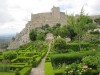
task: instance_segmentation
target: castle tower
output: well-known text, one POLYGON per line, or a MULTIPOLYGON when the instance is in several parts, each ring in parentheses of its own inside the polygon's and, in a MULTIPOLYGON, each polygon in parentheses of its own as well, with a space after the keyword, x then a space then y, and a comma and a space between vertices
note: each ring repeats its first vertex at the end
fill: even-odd
POLYGON ((53 6, 52 11, 52 17, 57 20, 60 19, 60 8, 58 7, 53 6))

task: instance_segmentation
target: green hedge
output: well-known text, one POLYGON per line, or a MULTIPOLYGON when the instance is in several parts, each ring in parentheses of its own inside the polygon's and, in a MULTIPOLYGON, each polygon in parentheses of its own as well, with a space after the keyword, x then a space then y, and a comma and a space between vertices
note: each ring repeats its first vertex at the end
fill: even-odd
MULTIPOLYGON (((79 44, 77 43, 67 43, 67 49, 71 49, 75 51, 79 51, 80 49, 79 48, 79 44)), ((91 44, 87 43, 81 43, 81 48, 84 49, 84 48, 86 49, 90 48, 89 49, 93 46, 91 44)))
POLYGON ((10 69, 11 68, 7 65, 3 65, 1 66, 0 67, 0 72, 8 72, 10 69))
POLYGON ((65 69, 57 69, 55 70, 54 71, 55 75, 64 75, 65 69))
POLYGON ((44 71, 45 69, 45 75, 54 75, 53 67, 52 66, 51 62, 45 62, 45 66, 44 71))
POLYGON ((14 70, 19 69, 20 70, 26 66, 24 65, 9 65, 10 69, 10 70, 14 70))
POLYGON ((26 67, 24 68, 20 71, 20 75, 29 75, 31 71, 32 68, 30 67, 26 67))
POLYGON ((0 75, 15 75, 15 73, 13 72, 0 72, 0 75))
POLYGON ((37 57, 33 62, 33 67, 34 67, 38 66, 39 62, 40 64, 41 58, 42 57, 37 57))
POLYGON ((53 64, 65 63, 66 62, 68 64, 70 64, 74 62, 80 62, 83 57, 86 56, 92 55, 96 54, 96 51, 91 51, 93 50, 89 51, 85 51, 73 52, 62 54, 55 54, 51 55, 51 60, 53 64))
POLYGON ((29 60, 33 60, 33 57, 19 57, 10 61, 13 63, 17 63, 20 62, 18 63, 23 62, 28 62, 29 60))

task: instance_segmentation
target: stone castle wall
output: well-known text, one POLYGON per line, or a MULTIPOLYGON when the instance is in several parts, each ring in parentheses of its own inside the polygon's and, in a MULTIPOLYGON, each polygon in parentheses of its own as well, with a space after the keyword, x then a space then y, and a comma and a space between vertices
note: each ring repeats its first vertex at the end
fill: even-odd
MULTIPOLYGON (((8 49, 16 49, 20 47, 18 46, 25 44, 29 42, 29 33, 31 29, 38 27, 42 27, 44 25, 49 24, 51 26, 55 25, 56 23, 60 23, 61 25, 65 25, 67 21, 67 17, 64 12, 60 12, 60 8, 58 7, 53 7, 51 10, 51 12, 43 13, 35 14, 31 14, 31 21, 27 21, 29 22, 27 23, 25 28, 18 34, 16 35, 15 40, 16 41, 12 41, 9 46, 8 49)), ((96 15, 98 16, 91 16, 93 17, 89 16, 93 19, 100 17, 100 16, 96 15)))
POLYGON ((30 30, 34 28, 44 26, 42 25, 49 24, 51 26, 56 25, 54 24, 59 23, 63 25, 66 24, 66 16, 64 12, 60 12, 60 8, 58 7, 53 7, 51 11, 52 12, 43 13, 35 14, 31 14, 31 21, 27 21, 29 22, 27 23, 25 28, 18 34, 16 35, 15 40, 11 42, 8 48, 9 49, 17 49, 19 46, 29 42, 29 34, 30 30))

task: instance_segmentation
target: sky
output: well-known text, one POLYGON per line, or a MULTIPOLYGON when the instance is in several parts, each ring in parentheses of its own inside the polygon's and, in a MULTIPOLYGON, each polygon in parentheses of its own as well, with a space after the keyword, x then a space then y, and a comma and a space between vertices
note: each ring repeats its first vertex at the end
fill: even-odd
POLYGON ((35 14, 45 12, 50 12, 52 7, 54 6, 59 7, 61 8, 59 9, 63 12, 67 12, 67 14, 73 14, 71 13, 78 14, 79 14, 82 7, 84 7, 85 13, 88 13, 90 15, 100 15, 100 0, 0 0, 0 35, 4 35, 8 34, 6 35, 10 34, 8 35, 19 33, 25 26, 28 21, 30 21, 31 15, 31 13, 35 14))

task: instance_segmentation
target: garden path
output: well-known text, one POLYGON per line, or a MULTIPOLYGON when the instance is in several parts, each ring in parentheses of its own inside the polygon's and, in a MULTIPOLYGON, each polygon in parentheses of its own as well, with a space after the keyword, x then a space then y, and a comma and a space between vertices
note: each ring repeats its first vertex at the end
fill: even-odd
POLYGON ((44 75, 44 65, 45 59, 48 54, 50 50, 51 44, 49 43, 48 51, 44 58, 42 59, 40 63, 36 68, 32 68, 30 75, 44 75))

